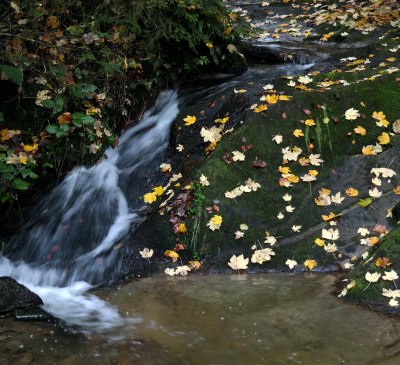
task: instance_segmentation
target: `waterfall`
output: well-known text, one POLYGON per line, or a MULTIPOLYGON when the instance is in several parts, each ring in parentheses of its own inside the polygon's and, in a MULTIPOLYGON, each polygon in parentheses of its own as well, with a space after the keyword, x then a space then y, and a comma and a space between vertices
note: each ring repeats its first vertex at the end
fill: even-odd
POLYGON ((118 250, 113 249, 128 232, 135 229, 145 218, 145 208, 142 197, 149 188, 149 183, 146 171, 157 169, 169 142, 170 127, 179 112, 177 92, 167 91, 160 95, 153 108, 145 113, 139 123, 120 136, 118 148, 107 150, 102 161, 91 167, 77 167, 32 211, 31 216, 19 233, 12 238, 5 256, 0 256, 0 276, 9 276, 19 281, 41 296, 48 312, 70 321, 71 313, 81 312, 84 314, 72 316, 80 325, 87 310, 91 313, 92 318, 94 307, 102 312, 111 310, 97 297, 84 294, 91 286, 112 279, 114 273, 119 270, 118 250), (60 304, 57 309, 56 301, 65 302, 66 298, 70 298, 68 310, 60 304))

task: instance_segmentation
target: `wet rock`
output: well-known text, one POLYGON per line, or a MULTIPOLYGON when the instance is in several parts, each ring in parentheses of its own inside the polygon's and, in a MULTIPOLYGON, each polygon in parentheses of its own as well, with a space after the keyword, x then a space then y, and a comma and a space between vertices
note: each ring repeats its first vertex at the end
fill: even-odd
POLYGON ((18 309, 14 310, 14 315, 17 320, 30 321, 43 321, 53 319, 55 318, 53 317, 45 311, 39 307, 32 307, 28 308, 18 309))
POLYGON ((8 277, 0 277, 0 313, 6 313, 19 308, 26 308, 38 306, 43 304, 43 302, 39 296, 28 289, 13 279, 8 277))
POLYGON ((8 342, 6 346, 7 350, 12 354, 15 354, 24 352, 25 345, 22 341, 16 340, 12 340, 8 342))

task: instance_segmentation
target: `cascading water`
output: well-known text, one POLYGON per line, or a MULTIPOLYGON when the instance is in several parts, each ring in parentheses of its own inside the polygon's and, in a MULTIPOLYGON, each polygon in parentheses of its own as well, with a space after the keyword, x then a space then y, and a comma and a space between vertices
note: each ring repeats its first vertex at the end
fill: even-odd
POLYGON ((123 134, 116 149, 108 149, 103 160, 97 165, 90 167, 76 167, 64 180, 35 210, 34 214, 20 232, 9 244, 12 249, 0 258, 0 276, 9 276, 19 281, 41 296, 48 312, 73 324, 81 324, 85 317, 88 323, 95 321, 94 313, 98 312, 98 317, 106 315, 110 326, 118 324, 120 320, 118 313, 95 296, 84 294, 91 286, 111 279, 119 267, 117 255, 119 250, 113 249, 129 230, 133 229, 145 219, 142 196, 148 189, 148 180, 146 171, 150 171, 158 166, 169 141, 170 127, 178 112, 178 100, 176 92, 168 91, 161 95, 152 109, 145 113, 140 123, 123 134))
POLYGON ((119 243, 145 219, 145 209, 142 198, 143 194, 149 190, 149 172, 156 171, 169 142, 170 127, 178 112, 178 103, 184 103, 190 105, 202 100, 210 98, 256 79, 268 83, 285 74, 302 73, 314 64, 299 65, 294 64, 270 65, 255 67, 227 82, 206 84, 201 86, 190 84, 183 86, 183 96, 178 99, 177 93, 170 91, 163 93, 150 111, 146 112, 140 122, 121 136, 117 148, 107 150, 104 159, 97 165, 90 167, 77 167, 35 209, 29 221, 7 246, 4 256, 0 256, 0 276, 10 276, 28 287, 43 299, 45 310, 72 325, 78 325, 81 329, 103 331, 124 323, 117 311, 95 296, 86 292, 94 285, 112 280, 120 270, 119 243))

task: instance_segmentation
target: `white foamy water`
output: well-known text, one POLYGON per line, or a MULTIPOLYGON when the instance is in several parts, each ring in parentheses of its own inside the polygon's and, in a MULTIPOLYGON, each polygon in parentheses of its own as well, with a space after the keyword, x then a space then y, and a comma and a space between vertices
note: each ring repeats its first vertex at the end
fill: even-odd
POLYGON ((20 282, 41 297, 46 311, 70 325, 79 327, 88 331, 102 331, 122 325, 123 321, 116 309, 92 294, 86 293, 93 285, 111 280, 114 274, 119 268, 118 250, 113 248, 129 231, 145 220, 142 196, 149 188, 149 183, 142 169, 158 166, 169 141, 170 127, 179 111, 176 93, 170 91, 162 94, 152 109, 145 113, 141 121, 122 135, 117 148, 107 150, 104 158, 98 165, 90 167, 77 167, 49 195, 35 210, 34 216, 22 229, 20 234, 13 238, 12 246, 19 248, 5 257, 0 257, 0 276, 9 276, 20 282))

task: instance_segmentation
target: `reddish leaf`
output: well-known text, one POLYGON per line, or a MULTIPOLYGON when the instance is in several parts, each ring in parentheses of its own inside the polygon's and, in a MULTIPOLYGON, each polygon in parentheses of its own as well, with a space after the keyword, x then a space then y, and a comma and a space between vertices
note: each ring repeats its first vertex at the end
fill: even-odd
POLYGON ((303 112, 307 115, 311 115, 311 111, 307 109, 303 109, 303 112))
POLYGON ((232 157, 230 153, 228 153, 224 155, 223 158, 224 162, 227 164, 231 164, 233 161, 232 157))
POLYGON ((265 161, 261 160, 257 160, 253 162, 252 165, 253 167, 258 168, 264 168, 268 165, 267 164, 265 161))

